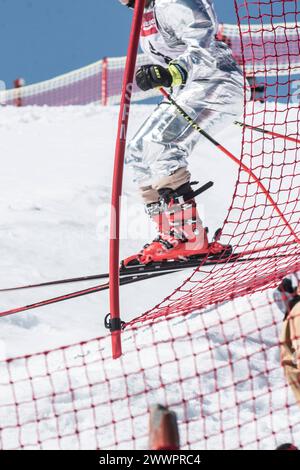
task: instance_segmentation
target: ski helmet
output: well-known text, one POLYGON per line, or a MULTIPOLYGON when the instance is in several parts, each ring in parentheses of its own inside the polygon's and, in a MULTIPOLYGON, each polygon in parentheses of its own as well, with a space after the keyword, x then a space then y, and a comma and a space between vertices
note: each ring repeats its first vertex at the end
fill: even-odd
POLYGON ((286 444, 283 444, 277 447, 276 450, 299 450, 294 444, 288 443, 284 443, 286 444))
POLYGON ((134 8, 135 0, 118 0, 124 5, 125 5, 130 8, 134 8))

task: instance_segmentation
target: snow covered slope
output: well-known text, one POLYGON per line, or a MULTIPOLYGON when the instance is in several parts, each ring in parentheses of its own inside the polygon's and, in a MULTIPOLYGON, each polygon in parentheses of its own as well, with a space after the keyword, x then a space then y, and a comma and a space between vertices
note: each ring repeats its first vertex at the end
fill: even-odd
MULTIPOLYGON (((106 272, 108 268, 108 232, 110 192, 118 109, 114 107, 103 108, 95 105, 86 107, 49 108, 45 107, 11 108, 0 108, 0 153, 1 157, 0 194, 1 223, 0 228, 0 286, 5 287, 30 282, 106 272)), ((86 339, 104 333, 103 320, 108 311, 107 293, 101 293, 7 318, 1 318, 1 336, 7 356, 13 356, 86 339)), ((191 159, 192 176, 202 183, 213 180, 216 185, 199 199, 202 216, 211 233, 222 224, 233 194, 237 168, 211 145, 203 140, 196 149, 191 159)), ((130 172, 126 170, 123 203, 123 237, 120 256, 126 256, 140 249, 153 235, 131 179, 130 172)), ((148 281, 139 286, 138 297, 134 285, 122 288, 123 319, 127 320, 133 318, 164 298, 185 278, 186 274, 170 276, 159 281, 148 281)), ((80 289, 94 284, 78 284, 1 295, 1 310, 80 289)), ((131 115, 129 135, 135 131, 151 111, 151 106, 134 105, 131 115)), ((219 138, 226 139, 226 146, 239 156, 240 129, 234 126, 219 138)))

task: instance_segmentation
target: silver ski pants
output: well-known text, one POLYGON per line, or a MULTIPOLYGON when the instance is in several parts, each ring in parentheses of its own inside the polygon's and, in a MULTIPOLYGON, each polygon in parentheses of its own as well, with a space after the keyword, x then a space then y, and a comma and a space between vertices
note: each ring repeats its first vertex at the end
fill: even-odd
MULTIPOLYGON (((126 163, 132 168, 135 182, 141 187, 151 187, 155 189, 160 189, 159 182, 179 170, 188 166, 188 158, 201 136, 198 132, 194 130, 170 103, 163 101, 154 111, 141 127, 128 145, 126 155, 126 163)), ((213 136, 219 131, 230 124, 242 114, 244 99, 243 77, 237 72, 220 79, 212 79, 208 81, 194 81, 172 96, 176 101, 202 128, 213 136)))

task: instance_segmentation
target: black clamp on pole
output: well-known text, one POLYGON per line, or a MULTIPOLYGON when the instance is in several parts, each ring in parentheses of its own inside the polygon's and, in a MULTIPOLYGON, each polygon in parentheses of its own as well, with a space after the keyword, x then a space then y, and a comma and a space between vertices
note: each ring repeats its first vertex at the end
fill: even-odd
POLYGON ((124 330, 126 323, 123 321, 119 318, 111 318, 111 314, 109 312, 105 317, 104 324, 105 328, 109 330, 112 332, 124 330))

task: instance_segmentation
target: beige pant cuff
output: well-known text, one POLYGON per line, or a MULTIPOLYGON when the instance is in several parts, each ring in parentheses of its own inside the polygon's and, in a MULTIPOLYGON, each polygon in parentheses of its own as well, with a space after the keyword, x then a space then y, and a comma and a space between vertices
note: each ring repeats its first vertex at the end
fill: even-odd
POLYGON ((159 201, 159 196, 158 191, 151 186, 147 186, 145 187, 141 187, 139 188, 140 194, 142 197, 144 203, 146 204, 150 204, 155 203, 159 201))
POLYGON ((191 177, 191 175, 187 168, 180 168, 171 175, 161 178, 155 182, 152 186, 156 191, 157 191, 163 188, 169 188, 173 190, 175 190, 184 184, 189 182, 191 177))

